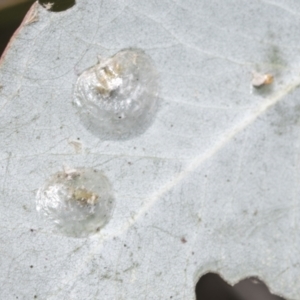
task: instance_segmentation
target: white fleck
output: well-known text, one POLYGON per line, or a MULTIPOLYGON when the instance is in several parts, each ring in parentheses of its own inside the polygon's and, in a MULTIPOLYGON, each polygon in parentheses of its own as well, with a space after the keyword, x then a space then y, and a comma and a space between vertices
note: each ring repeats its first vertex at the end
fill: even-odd
POLYGON ((77 140, 69 139, 68 142, 71 146, 73 146, 76 153, 81 153, 82 151, 82 142, 77 140))
POLYGON ((55 3, 49 3, 51 2, 42 4, 45 9, 50 10, 51 10, 54 4, 55 3))
POLYGON ((252 74, 252 82, 251 82, 253 87, 257 88, 261 87, 265 85, 268 85, 272 83, 274 78, 273 79, 273 75, 269 74, 261 74, 257 72, 253 71, 252 74))

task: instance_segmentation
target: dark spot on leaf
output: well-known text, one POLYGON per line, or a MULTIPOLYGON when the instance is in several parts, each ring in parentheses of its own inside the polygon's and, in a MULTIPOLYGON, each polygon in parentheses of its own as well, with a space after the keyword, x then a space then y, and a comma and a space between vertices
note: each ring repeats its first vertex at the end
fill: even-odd
POLYGON ((39 4, 43 6, 46 9, 53 12, 59 12, 64 11, 74 6, 76 2, 75 0, 38 0, 39 4))
POLYGON ((285 67, 283 66, 287 66, 287 62, 286 61, 283 57, 283 54, 279 47, 275 45, 271 45, 267 52, 266 58, 269 63, 270 64, 278 68, 278 66, 285 67))
POLYGON ((207 300, 211 299, 218 300, 243 300, 241 299, 250 300, 266 299, 271 300, 283 300, 285 299, 270 293, 267 287, 263 282, 258 279, 254 277, 247 278, 242 280, 238 283, 232 287, 226 282, 217 274, 212 273, 208 273, 201 277, 196 285, 195 291, 196 295, 196 299, 207 300))

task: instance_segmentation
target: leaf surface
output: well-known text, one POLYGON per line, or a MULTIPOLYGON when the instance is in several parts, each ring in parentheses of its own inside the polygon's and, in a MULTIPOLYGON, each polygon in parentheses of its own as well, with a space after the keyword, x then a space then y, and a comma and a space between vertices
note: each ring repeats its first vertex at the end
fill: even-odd
POLYGON ((300 287, 296 279, 300 277, 300 247, 299 222, 300 166, 299 87, 300 4, 296 1, 265 1, 129 0, 119 1, 77 0, 77 4, 69 10, 58 13, 50 12, 36 4, 26 18, 0 61, 0 187, 1 299, 32 299, 35 295, 42 299, 194 299, 194 288, 200 276, 210 271, 218 273, 232 284, 248 276, 259 276, 275 294, 291 299, 300 298, 300 287), (153 58, 160 77, 160 107, 153 124, 143 135, 124 141, 102 141, 85 128, 72 104, 74 85, 79 74, 97 62, 97 56, 108 57, 129 46, 140 48, 153 58), (52 175, 64 166, 98 168, 110 179, 114 190, 116 205, 112 218, 106 227, 97 234, 87 239, 75 239, 52 233, 45 222, 38 218, 35 207, 36 190, 52 175), (256 89, 251 86, 252 71, 275 76, 271 85, 256 89))

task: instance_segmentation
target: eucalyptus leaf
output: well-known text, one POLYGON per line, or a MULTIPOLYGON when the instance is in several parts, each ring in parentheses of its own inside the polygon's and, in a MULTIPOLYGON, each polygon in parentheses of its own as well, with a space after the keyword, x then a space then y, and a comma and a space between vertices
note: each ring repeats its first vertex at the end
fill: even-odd
POLYGON ((0 69, 0 189, 1 299, 92 299, 195 299, 195 286, 201 275, 210 272, 218 273, 231 285, 248 276, 257 276, 266 283, 272 292, 290 299, 300 299, 300 234, 300 128, 299 124, 300 44, 300 2, 291 0, 254 1, 140 0, 77 0, 76 5, 64 12, 52 12, 35 3, 2 57, 0 69), (159 107, 153 123, 143 134, 124 140, 103 140, 84 126, 74 105, 74 87, 79 74, 98 62, 98 56, 106 58, 128 47, 142 49, 153 61, 159 75, 159 107), (91 168, 100 170, 111 182, 116 205, 108 225, 89 238, 72 238, 51 230, 50 225, 36 213, 36 193, 46 180, 66 166, 73 168, 91 168), (253 74, 272 77, 274 81, 253 88, 253 74))

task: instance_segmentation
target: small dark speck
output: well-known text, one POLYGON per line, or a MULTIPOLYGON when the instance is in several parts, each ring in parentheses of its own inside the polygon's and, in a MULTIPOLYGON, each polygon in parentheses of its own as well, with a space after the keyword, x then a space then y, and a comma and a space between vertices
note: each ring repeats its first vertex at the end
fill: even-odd
POLYGON ((194 252, 192 252, 192 255, 194 255, 194 252))
POLYGON ((96 232, 99 232, 100 231, 100 227, 97 227, 96 230, 96 232))
POLYGON ((30 265, 30 268, 33 268, 33 265, 30 265))
POLYGON ((124 243, 124 247, 127 247, 126 243, 125 245, 124 243))
POLYGON ((227 182, 230 182, 229 178, 228 180, 227 178, 227 182))
POLYGON ((136 147, 133 147, 134 150, 136 150, 136 147))
POLYGON ((77 139, 78 140, 80 140, 79 136, 77 139))
POLYGON ((60 129, 63 129, 63 126, 60 126, 60 129))
POLYGON ((30 229, 31 232, 34 232, 34 229, 30 229))
POLYGON ((128 165, 132 165, 132 162, 128 162, 128 165))
POLYGON ((186 243, 187 241, 184 236, 183 238, 182 236, 181 241, 182 243, 186 243))
POLYGON ((34 298, 37 299, 37 295, 34 295, 34 298))
POLYGON ((173 124, 171 124, 170 127, 173 127, 173 124))

